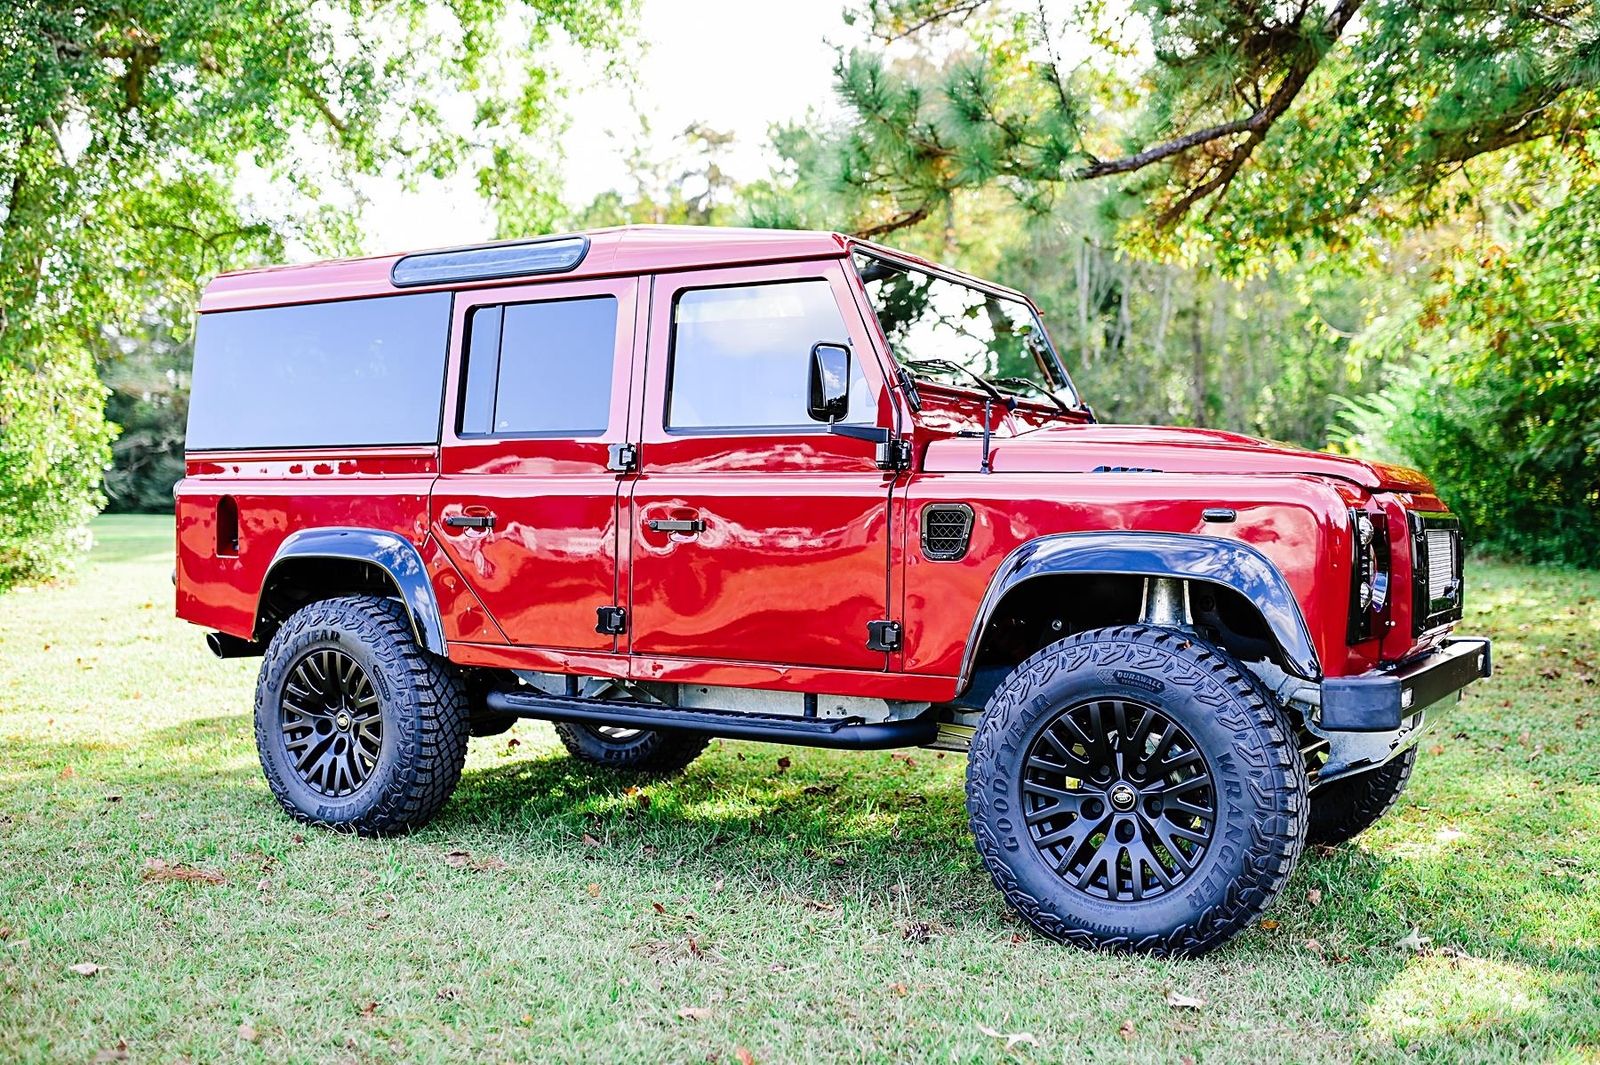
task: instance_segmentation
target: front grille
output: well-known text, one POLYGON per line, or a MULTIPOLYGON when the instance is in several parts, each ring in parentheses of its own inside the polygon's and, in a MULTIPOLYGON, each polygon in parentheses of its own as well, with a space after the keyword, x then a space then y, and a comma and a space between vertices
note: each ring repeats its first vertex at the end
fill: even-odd
POLYGON ((1448 529, 1430 529, 1426 531, 1428 569, 1427 573, 1428 593, 1430 601, 1442 598, 1448 595, 1460 572, 1456 562, 1456 549, 1458 534, 1448 529))
POLYGON ((1462 578, 1462 539, 1459 519, 1443 514, 1413 513, 1408 514, 1413 554, 1413 634, 1417 635, 1434 628, 1460 620, 1463 615, 1464 584, 1462 578))
POLYGON ((938 561, 951 561, 961 559, 967 551, 973 520, 973 510, 965 504, 931 504, 923 509, 921 539, 923 553, 928 559, 938 561))

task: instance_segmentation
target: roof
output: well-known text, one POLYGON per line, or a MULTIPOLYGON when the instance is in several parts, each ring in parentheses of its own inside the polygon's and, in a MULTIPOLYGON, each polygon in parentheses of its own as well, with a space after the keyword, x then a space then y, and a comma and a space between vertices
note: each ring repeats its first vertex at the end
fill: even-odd
MULTIPOLYGON (((591 246, 580 264, 571 271, 528 278, 532 283, 669 270, 841 256, 850 248, 851 239, 833 232, 684 226, 646 225, 591 230, 578 235, 588 236, 591 246)), ((296 265, 266 267, 221 274, 208 285, 199 305, 202 312, 249 308, 389 294, 399 291, 390 280, 391 268, 409 252, 296 265)), ((505 286, 511 279, 406 287, 405 292, 505 286)))

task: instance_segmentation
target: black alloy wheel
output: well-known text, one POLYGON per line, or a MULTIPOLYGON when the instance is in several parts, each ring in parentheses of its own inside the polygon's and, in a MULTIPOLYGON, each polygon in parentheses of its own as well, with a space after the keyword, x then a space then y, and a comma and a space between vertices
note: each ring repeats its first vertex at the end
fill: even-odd
POLYGON ((321 648, 302 656, 292 667, 279 704, 282 744, 295 773, 305 785, 327 798, 342 798, 353 794, 366 784, 381 755, 383 739, 382 713, 371 679, 353 658, 339 650, 321 648))
POLYGON ((1248 927, 1282 890, 1298 859, 1306 833, 1307 776, 1292 726, 1271 695, 1236 658, 1192 634, 1136 624, 1081 632, 1049 645, 1016 667, 990 698, 972 739, 967 776, 967 807, 979 854, 1003 896, 1034 928, 1052 938, 1094 948, 1194 956, 1213 949, 1248 927))
POLYGON ((1204 756, 1184 729, 1159 709, 1133 699, 1107 699, 1082 702, 1065 710, 1038 732, 1026 759, 1022 791, 1029 837, 1040 855, 1069 886, 1096 898, 1115 901, 1152 899, 1178 887, 1189 877, 1211 844, 1216 822, 1215 787, 1204 756))

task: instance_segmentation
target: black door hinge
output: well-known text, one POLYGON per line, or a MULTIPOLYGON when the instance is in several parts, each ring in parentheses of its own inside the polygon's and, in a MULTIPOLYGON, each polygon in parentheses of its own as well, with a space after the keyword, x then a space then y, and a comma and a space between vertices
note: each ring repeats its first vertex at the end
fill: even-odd
POLYGON ((902 629, 899 622, 886 620, 868 622, 867 648, 873 651, 890 652, 900 649, 902 629))
POLYGON ((597 607, 597 617, 596 632, 600 634, 616 635, 625 632, 626 626, 626 609, 616 606, 597 607))
POLYGON ((902 438, 895 438, 878 445, 876 460, 877 467, 886 471, 901 471, 910 469, 912 465, 912 446, 910 441, 902 438))
POLYGON ((612 443, 608 449, 608 456, 607 469, 616 472, 626 472, 636 468, 638 461, 638 451, 634 445, 623 443, 612 443))

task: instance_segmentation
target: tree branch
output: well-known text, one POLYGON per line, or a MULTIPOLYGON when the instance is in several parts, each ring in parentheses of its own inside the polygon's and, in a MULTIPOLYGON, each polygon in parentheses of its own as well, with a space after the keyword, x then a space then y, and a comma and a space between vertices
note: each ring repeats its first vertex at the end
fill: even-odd
POLYGON ((880 33, 878 38, 886 44, 891 44, 907 38, 936 23, 952 19, 959 21, 974 13, 989 2, 989 0, 966 0, 966 2, 954 3, 938 8, 914 23, 894 33, 880 33))
POLYGON ((853 235, 859 238, 868 239, 884 235, 916 224, 926 219, 931 212, 931 206, 925 203, 910 212, 875 226, 856 231, 853 235))

